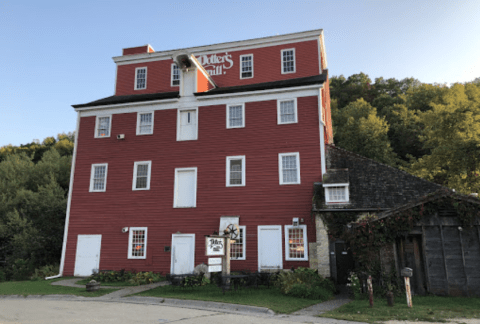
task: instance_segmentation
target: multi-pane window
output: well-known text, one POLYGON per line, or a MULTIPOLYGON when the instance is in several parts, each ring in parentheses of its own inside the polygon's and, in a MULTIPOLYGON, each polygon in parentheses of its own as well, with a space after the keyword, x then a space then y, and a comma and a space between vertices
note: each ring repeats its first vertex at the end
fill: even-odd
POLYGON ((306 225, 294 226, 289 225, 285 227, 285 260, 308 260, 307 242, 306 229, 306 225))
POLYGON ((92 164, 91 174, 90 185, 90 191, 93 192, 102 192, 106 190, 106 184, 107 174, 108 164, 92 164))
POLYGON ((233 156, 227 157, 226 164, 227 162, 226 173, 226 187, 237 186, 245 186, 245 156, 233 156))
POLYGON ((99 138, 100 137, 110 137, 111 120, 111 116, 105 116, 101 117, 97 117, 96 122, 96 128, 95 137, 99 138))
POLYGON ((277 103, 277 123, 280 124, 284 124, 297 123, 297 100, 295 99, 289 99, 287 100, 278 100, 277 103))
POLYGON ((337 185, 325 186, 326 199, 326 203, 337 203, 348 202, 349 200, 348 184, 335 184, 337 185))
POLYGON ((238 236, 230 246, 231 246, 230 251, 230 259, 233 260, 245 260, 246 258, 245 252, 246 248, 245 236, 246 230, 246 226, 239 226, 239 234, 238 236))
POLYGON ((279 156, 279 179, 280 184, 300 184, 300 162, 299 153, 280 153, 279 156))
POLYGON ((177 64, 175 63, 174 62, 171 66, 171 86, 179 86, 180 84, 180 70, 177 64))
POLYGON ((137 90, 146 89, 147 85, 147 69, 146 67, 142 67, 140 68, 136 68, 136 73, 135 90, 137 90))
POLYGON ((236 104, 234 105, 227 105, 227 128, 238 128, 245 127, 245 115, 244 104, 236 104))
POLYGON ((131 227, 129 233, 129 242, 128 259, 146 259, 147 235, 147 227, 131 227))
POLYGON ((150 188, 151 161, 143 161, 141 162, 135 162, 134 165, 134 172, 133 179, 132 190, 149 190, 150 188))
POLYGON ((294 73, 295 71, 295 49, 287 49, 281 51, 282 61, 282 74, 289 73, 294 73))
POLYGON ((153 112, 150 112, 146 113, 138 113, 137 118, 137 135, 153 134, 153 112))
POLYGON ((240 78, 243 79, 249 78, 253 78, 253 54, 250 54, 246 55, 241 55, 240 58, 240 78))

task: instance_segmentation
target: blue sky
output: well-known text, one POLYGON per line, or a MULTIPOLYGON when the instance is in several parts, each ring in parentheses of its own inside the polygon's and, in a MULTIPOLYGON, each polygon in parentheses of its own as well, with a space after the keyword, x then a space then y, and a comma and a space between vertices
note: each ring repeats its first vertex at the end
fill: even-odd
POLYGON ((368 74, 372 80, 377 77, 402 79, 406 77, 413 77, 428 83, 449 83, 470 81, 480 76, 480 1, 403 0, 399 1, 282 1, 100 1, 43 1, 0 0, 0 147, 9 144, 17 145, 75 130, 76 114, 70 105, 88 102, 112 95, 114 90, 115 65, 111 58, 120 55, 122 48, 150 44, 158 51, 248 39, 324 28, 329 71, 330 75, 349 75, 361 72, 368 74))

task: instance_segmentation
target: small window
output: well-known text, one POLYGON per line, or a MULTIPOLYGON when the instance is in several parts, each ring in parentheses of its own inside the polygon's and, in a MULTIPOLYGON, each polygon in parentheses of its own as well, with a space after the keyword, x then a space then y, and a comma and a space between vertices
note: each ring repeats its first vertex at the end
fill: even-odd
POLYGON ((298 226, 287 225, 285 228, 285 259, 288 261, 301 260, 308 261, 308 249, 307 238, 306 225, 302 225, 298 226))
POLYGON ((277 123, 280 124, 287 124, 296 123, 298 122, 297 113, 297 102, 296 98, 294 99, 282 100, 278 100, 277 103, 277 123))
POLYGON ((147 237, 147 227, 130 227, 129 232, 129 240, 128 259, 146 259, 147 237))
POLYGON ((226 187, 241 186, 245 186, 245 156, 233 156, 227 157, 226 178, 226 187))
POLYGON ((300 184, 300 162, 299 153, 280 153, 279 156, 279 181, 281 185, 286 184, 300 184))
POLYGON ((175 63, 174 62, 171 66, 171 86, 179 86, 180 84, 180 70, 177 64, 175 63))
POLYGON ((174 208, 187 208, 196 207, 196 201, 197 179, 197 168, 196 167, 192 168, 175 168, 174 203, 174 208))
POLYGON ((245 113, 244 104, 236 104, 234 105, 227 105, 227 128, 240 128, 245 127, 245 113))
POLYGON ((194 109, 192 110, 178 110, 177 133, 177 141, 193 140, 197 140, 198 136, 197 120, 198 109, 194 109))
POLYGON ((96 120, 95 135, 96 138, 109 137, 110 137, 111 129, 111 116, 97 116, 96 120))
POLYGON ((249 54, 247 55, 241 55, 240 58, 240 79, 254 78, 253 77, 253 54, 249 54))
POLYGON ((332 203, 348 203, 349 201, 349 184, 334 184, 330 185, 324 185, 325 189, 325 194, 326 202, 327 204, 332 203))
POLYGON ((282 61, 282 74, 293 73, 296 71, 295 64, 295 49, 286 49, 281 51, 282 61))
POLYGON ((246 258, 246 226, 239 226, 239 233, 238 237, 234 240, 234 243, 231 243, 230 254, 230 259, 233 260, 245 260, 246 258))
POLYGON ((148 190, 150 189, 151 167, 151 161, 145 161, 141 162, 135 162, 134 165, 134 170, 133 179, 132 190, 148 190))
POLYGON ((102 192, 106 191, 106 186, 107 174, 108 164, 104 163, 106 164, 92 164, 91 174, 90 185, 90 192, 102 192))
POLYGON ((138 113, 137 118, 137 130, 136 134, 139 135, 144 135, 153 134, 153 128, 154 114, 153 112, 149 112, 147 113, 138 113))
POLYGON ((135 90, 139 90, 146 89, 147 87, 147 67, 138 67, 140 68, 136 68, 136 75, 135 90))

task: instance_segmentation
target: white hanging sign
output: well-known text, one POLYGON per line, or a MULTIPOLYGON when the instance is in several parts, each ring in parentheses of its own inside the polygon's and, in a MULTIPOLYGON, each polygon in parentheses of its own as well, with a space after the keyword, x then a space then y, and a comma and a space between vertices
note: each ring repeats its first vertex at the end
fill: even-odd
POLYGON ((222 270, 222 265, 211 265, 213 266, 208 266, 208 272, 221 272, 222 270))
POLYGON ((208 261, 208 265, 221 265, 222 263, 222 258, 209 258, 208 261))
POLYGON ((221 256, 225 255, 225 239, 222 237, 206 237, 206 255, 209 256, 221 256))

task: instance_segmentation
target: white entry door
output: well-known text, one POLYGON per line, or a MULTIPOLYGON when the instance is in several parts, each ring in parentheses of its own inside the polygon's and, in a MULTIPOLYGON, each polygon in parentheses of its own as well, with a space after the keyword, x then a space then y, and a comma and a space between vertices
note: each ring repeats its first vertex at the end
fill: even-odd
POLYGON ((78 235, 77 240, 77 244, 75 264, 74 275, 77 276, 90 276, 94 271, 99 269, 99 265, 101 245, 101 241, 102 235, 78 235))
POLYGON ((270 270, 283 269, 282 246, 282 233, 280 225, 273 225, 269 226, 258 226, 258 265, 259 271, 264 270, 270 270))
POLYGON ((195 250, 195 234, 173 234, 172 237, 171 267, 171 274, 186 274, 193 273, 194 268, 195 250))

